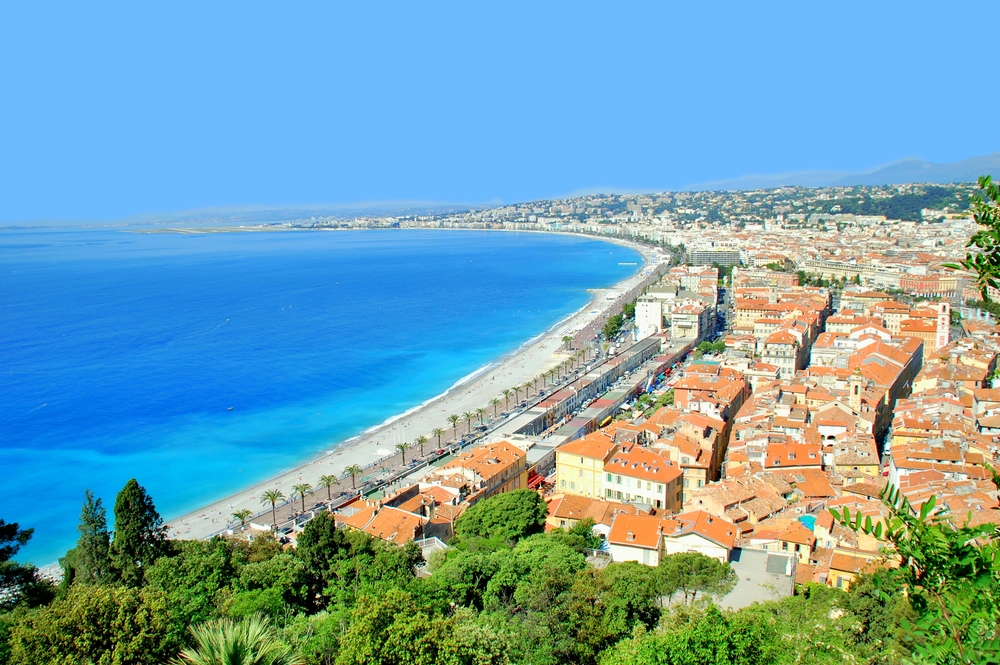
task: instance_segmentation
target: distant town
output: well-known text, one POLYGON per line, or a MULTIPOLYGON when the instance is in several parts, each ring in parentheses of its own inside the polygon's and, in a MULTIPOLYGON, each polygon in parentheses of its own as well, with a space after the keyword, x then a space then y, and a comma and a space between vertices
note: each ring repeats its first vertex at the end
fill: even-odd
POLYGON ((598 557, 654 565, 673 552, 698 551, 733 565, 754 585, 739 584, 722 605, 732 607, 791 593, 795 583, 814 582, 846 590, 859 572, 896 564, 883 552, 887 541, 837 524, 829 508, 884 521, 888 510, 879 497, 887 483, 898 488, 917 510, 933 495, 938 509, 974 524, 1000 523, 997 495, 988 468, 999 456, 1000 392, 996 387, 1000 329, 969 275, 942 266, 961 258, 976 225, 966 212, 973 185, 904 185, 816 189, 793 187, 757 191, 588 196, 441 215, 309 220, 295 224, 317 228, 388 228, 494 229, 577 233, 623 239, 657 247, 661 262, 640 295, 623 308, 625 318, 593 340, 574 340, 596 361, 486 440, 491 444, 451 463, 467 487, 434 511, 444 493, 430 477, 342 519, 374 535, 385 531, 378 513, 402 504, 422 507, 407 530, 392 529, 396 543, 439 535, 442 548, 452 532, 435 530, 433 516, 454 513, 463 500, 528 486, 546 491, 550 528, 569 527, 590 516, 605 540, 598 557))

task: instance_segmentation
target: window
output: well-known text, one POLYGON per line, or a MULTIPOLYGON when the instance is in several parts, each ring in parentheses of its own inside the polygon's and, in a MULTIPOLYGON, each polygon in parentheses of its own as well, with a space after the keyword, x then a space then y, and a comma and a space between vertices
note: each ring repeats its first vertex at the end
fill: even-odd
POLYGON ((621 491, 617 491, 616 493, 616 497, 618 500, 622 500, 623 496, 621 491))
POLYGON ((581 465, 585 464, 584 463, 584 458, 582 457, 581 456, 580 461, 581 465))
POLYGON ((611 497, 612 499, 612 491, 609 487, 607 490, 606 488, 606 497, 610 499, 611 497))
POLYGON ((681 459, 682 464, 689 464, 689 458, 685 456, 686 457, 682 457, 682 461, 681 459))
POLYGON ((619 475, 617 475, 616 478, 616 483, 620 485, 621 483, 622 485, 622 477, 619 475))
POLYGON ((647 481, 646 484, 646 488, 647 490, 651 490, 651 482, 647 481))
POLYGON ((570 488, 571 490, 575 490, 576 489, 575 484, 575 482, 570 482, 570 488))
POLYGON ((702 479, 701 481, 699 478, 697 485, 698 487, 702 487, 704 483, 702 479))
POLYGON ((657 484, 656 486, 657 492, 661 492, 662 494, 663 489, 663 485, 661 484, 657 484))
POLYGON ((566 487, 566 483, 565 479, 562 479, 560 482, 560 486, 561 488, 565 488, 566 487))
POLYGON ((606 474, 606 479, 609 483, 613 481, 613 477, 612 474, 608 473, 610 474, 606 474))
POLYGON ((578 471, 578 476, 582 478, 584 476, 584 472, 582 469, 578 471))
POLYGON ((683 481, 683 487, 687 488, 689 486, 689 482, 687 478, 686 477, 683 481))

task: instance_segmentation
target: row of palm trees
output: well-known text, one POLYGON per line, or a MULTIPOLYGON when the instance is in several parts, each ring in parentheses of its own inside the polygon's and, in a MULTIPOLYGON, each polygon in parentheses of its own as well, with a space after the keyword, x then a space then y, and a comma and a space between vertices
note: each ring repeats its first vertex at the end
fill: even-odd
MULTIPOLYGON (((548 382, 554 383, 556 378, 561 378, 573 369, 574 363, 578 368, 587 358, 587 350, 580 350, 558 365, 524 383, 502 391, 503 402, 498 397, 491 399, 489 405, 493 410, 493 417, 495 417, 502 402, 507 410, 511 395, 519 402, 522 389, 526 399, 533 388, 537 392, 539 379, 545 388, 548 382)), ((475 411, 449 415, 447 419, 453 430, 453 436, 457 438, 459 423, 467 423, 467 433, 471 433, 472 421, 477 420, 482 426, 488 411, 484 408, 477 408, 475 411)), ((272 512, 272 524, 276 527, 276 504, 287 499, 280 489, 270 489, 263 492, 260 499, 262 505, 270 505, 272 512)), ((430 440, 425 436, 421 435, 414 440, 413 444, 401 443, 396 444, 395 449, 401 454, 402 464, 406 464, 406 452, 413 446, 417 446, 422 457, 424 453, 424 447, 430 440)), ((305 512, 305 497, 314 493, 313 486, 305 482, 292 487, 292 499, 297 495, 301 498, 302 512, 305 512)), ((334 475, 322 475, 319 480, 319 487, 326 487, 328 494, 328 500, 332 500, 332 487, 340 484, 340 479, 334 475)), ((352 483, 352 489, 356 489, 356 479, 364 472, 361 466, 355 464, 344 467, 344 477, 350 476, 352 483)), ((248 509, 242 509, 232 513, 232 517, 241 522, 241 527, 245 529, 247 520, 254 514, 248 509)), ((447 432, 441 428, 434 428, 431 433, 436 438, 438 447, 441 447, 441 437, 447 432)))

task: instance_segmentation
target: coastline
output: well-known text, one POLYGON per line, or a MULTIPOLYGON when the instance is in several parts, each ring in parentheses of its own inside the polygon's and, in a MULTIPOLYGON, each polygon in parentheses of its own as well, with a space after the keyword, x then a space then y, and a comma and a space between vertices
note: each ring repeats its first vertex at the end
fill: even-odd
POLYGON ((395 453, 395 444, 401 442, 411 444, 421 434, 428 438, 427 448, 437 448, 437 441, 430 432, 438 426, 446 431, 441 444, 452 438, 454 430, 446 421, 448 414, 470 412, 482 407, 490 412, 489 400, 500 395, 501 391, 524 383, 562 362, 569 354, 562 349, 562 337, 580 330, 604 315, 615 302, 605 299, 608 292, 623 292, 642 279, 644 270, 654 264, 655 257, 649 248, 616 238, 609 241, 635 249, 644 258, 632 275, 611 287, 587 290, 594 295, 585 305, 511 351, 461 378, 444 392, 391 417, 351 438, 327 444, 323 451, 269 477, 192 511, 166 519, 169 537, 177 539, 203 539, 232 526, 232 512, 247 508, 256 516, 266 508, 260 501, 261 493, 269 489, 280 489, 288 499, 293 498, 292 486, 301 483, 311 484, 318 497, 324 492, 318 485, 320 475, 341 476, 347 466, 356 465, 363 467, 395 453))

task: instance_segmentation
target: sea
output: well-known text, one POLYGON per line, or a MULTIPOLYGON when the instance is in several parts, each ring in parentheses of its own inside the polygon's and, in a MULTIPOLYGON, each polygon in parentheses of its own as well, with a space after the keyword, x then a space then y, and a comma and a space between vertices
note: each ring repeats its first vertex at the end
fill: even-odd
POLYGON ((102 228, 0 230, 0 483, 6 494, 0 506, 0 519, 35 529, 32 539, 16 558, 42 565, 54 562, 74 544, 85 489, 103 498, 110 520, 117 491, 134 476, 148 491, 167 521, 332 449, 360 433, 441 394, 472 373, 499 360, 584 307, 591 297, 587 289, 609 287, 642 267, 642 256, 628 247, 579 236, 534 233, 418 230, 150 233, 102 228))

